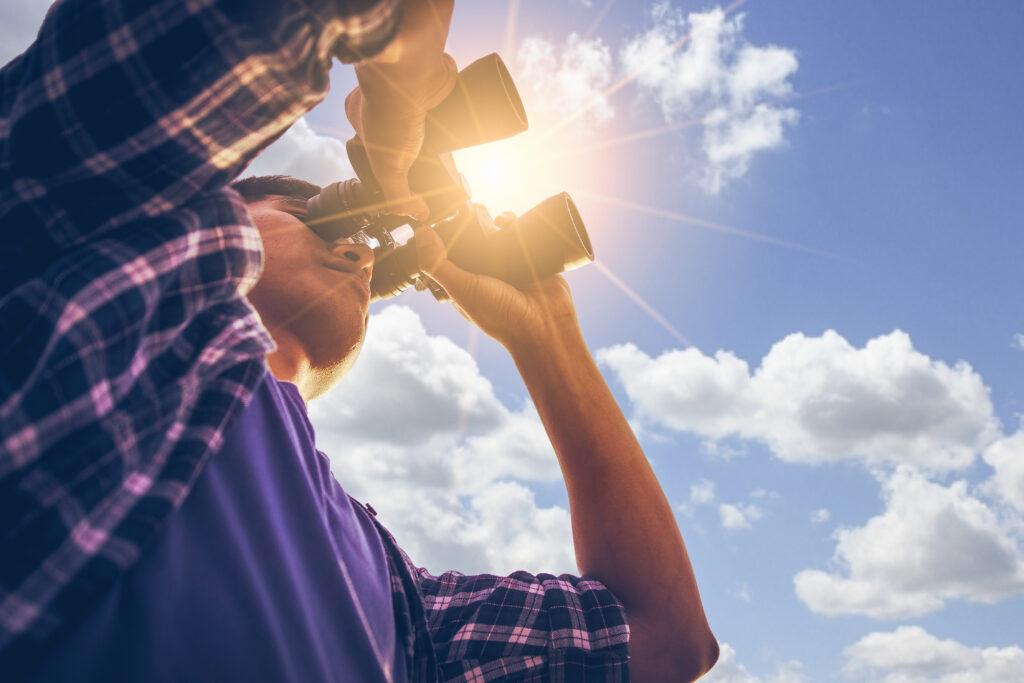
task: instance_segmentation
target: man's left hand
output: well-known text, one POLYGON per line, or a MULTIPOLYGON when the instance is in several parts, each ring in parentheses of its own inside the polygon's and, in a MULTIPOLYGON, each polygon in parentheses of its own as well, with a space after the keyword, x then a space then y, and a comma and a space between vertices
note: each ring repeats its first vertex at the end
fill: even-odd
POLYGON ((495 278, 466 271, 448 260, 444 243, 432 229, 423 228, 417 231, 415 240, 421 271, 445 289, 462 315, 509 350, 513 355, 542 347, 553 339, 569 333, 579 334, 577 318, 568 284, 561 275, 551 276, 522 289, 495 278))

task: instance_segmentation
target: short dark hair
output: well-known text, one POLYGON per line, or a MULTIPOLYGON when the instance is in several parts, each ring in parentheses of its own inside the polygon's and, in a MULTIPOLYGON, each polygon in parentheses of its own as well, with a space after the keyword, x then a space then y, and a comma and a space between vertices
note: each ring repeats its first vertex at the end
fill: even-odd
POLYGON ((272 195, 278 195, 288 197, 296 197, 306 200, 318 194, 321 188, 315 184, 286 175, 271 175, 269 176, 254 176, 241 179, 234 182, 231 187, 238 192, 246 203, 258 201, 272 195))

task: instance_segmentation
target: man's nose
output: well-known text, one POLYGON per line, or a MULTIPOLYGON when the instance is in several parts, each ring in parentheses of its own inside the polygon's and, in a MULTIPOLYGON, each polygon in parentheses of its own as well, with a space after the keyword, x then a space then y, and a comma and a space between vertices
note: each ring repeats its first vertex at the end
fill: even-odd
POLYGON ((331 249, 334 254, 347 259, 355 263, 361 268, 366 269, 371 276, 374 262, 374 254, 371 248, 366 244, 354 242, 349 239, 345 238, 335 242, 331 249))

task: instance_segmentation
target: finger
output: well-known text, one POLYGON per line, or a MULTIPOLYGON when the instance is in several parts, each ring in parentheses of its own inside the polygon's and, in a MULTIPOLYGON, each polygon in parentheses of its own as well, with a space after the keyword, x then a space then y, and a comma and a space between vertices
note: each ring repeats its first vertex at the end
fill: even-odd
MULTIPOLYGON (((419 277, 426 282, 427 288, 438 302, 443 303, 454 303, 449 293, 435 280, 428 275, 421 272, 419 277)), ((466 315, 456 304, 456 308, 461 315, 466 315)))
POLYGON ((415 230, 414 244, 416 251, 418 265, 421 271, 426 273, 434 269, 439 263, 447 258, 447 251, 443 242, 433 229, 425 227, 415 230))
POLYGON ((446 253, 439 237, 432 230, 427 229, 417 232, 417 255, 420 260, 421 271, 444 288, 454 300, 471 300, 473 293, 479 289, 480 276, 468 272, 459 267, 446 258, 446 253))
POLYGON ((506 228, 513 224, 517 219, 517 215, 510 211, 506 211, 499 214, 493 219, 495 224, 502 229, 506 228))
POLYGON ((406 215, 422 222, 429 218, 429 207, 423 199, 412 192, 408 179, 409 169, 415 160, 422 142, 422 133, 415 130, 399 131, 399 138, 385 139, 386 134, 394 135, 403 124, 399 123, 392 130, 384 131, 366 131, 385 134, 372 135, 372 139, 364 140, 369 161, 374 174, 384 194, 390 213, 406 215))
POLYGON ((362 132, 362 119, 361 115, 363 104, 363 97, 360 89, 358 86, 348 93, 345 100, 345 109, 346 117, 358 135, 362 132))
POLYGON ((423 198, 413 193, 408 182, 408 166, 401 165, 391 165, 389 169, 378 172, 375 167, 375 172, 388 204, 388 210, 392 213, 408 216, 416 220, 425 221, 429 218, 430 210, 423 198))
POLYGON ((366 112, 367 103, 360 87, 356 87, 346 96, 345 105, 346 115, 365 147, 371 169, 383 192, 390 213, 406 215, 418 220, 426 220, 429 216, 429 207, 422 198, 412 192, 408 182, 408 170, 415 159, 422 141, 422 122, 411 121, 399 115, 395 120, 384 121, 381 112, 366 112))

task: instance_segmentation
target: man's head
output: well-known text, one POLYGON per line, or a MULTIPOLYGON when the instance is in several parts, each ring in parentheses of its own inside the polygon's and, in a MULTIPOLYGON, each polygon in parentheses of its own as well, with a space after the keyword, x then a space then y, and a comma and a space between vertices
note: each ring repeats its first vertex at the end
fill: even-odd
POLYGON ((316 185, 286 176, 264 176, 239 180, 231 186, 243 197, 264 244, 264 272, 248 297, 279 348, 267 357, 274 377, 295 383, 307 400, 326 391, 350 368, 360 349, 366 326, 373 253, 367 246, 344 240, 329 244, 306 226, 306 200, 321 190, 316 185))

